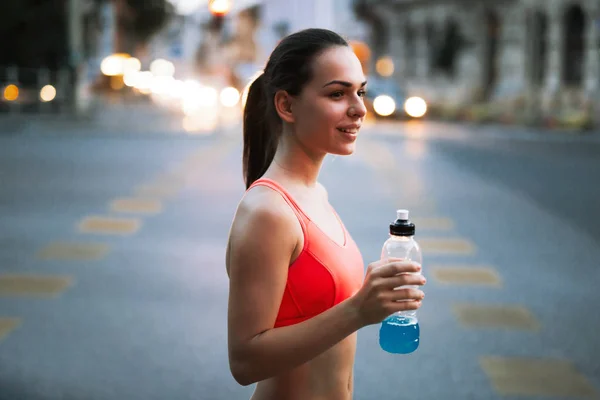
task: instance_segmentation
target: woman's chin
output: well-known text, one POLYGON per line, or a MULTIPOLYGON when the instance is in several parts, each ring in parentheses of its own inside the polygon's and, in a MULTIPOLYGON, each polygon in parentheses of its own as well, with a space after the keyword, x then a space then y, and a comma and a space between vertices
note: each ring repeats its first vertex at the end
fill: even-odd
POLYGON ((355 151, 356 146, 354 142, 350 144, 346 144, 342 146, 337 147, 335 150, 330 152, 332 154, 342 156, 352 155, 355 151))

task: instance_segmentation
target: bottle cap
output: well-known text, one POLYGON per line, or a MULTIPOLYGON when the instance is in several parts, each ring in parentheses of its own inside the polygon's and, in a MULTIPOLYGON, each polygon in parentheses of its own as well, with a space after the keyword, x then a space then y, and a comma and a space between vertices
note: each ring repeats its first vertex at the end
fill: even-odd
POLYGON ((397 218, 394 223, 390 224, 390 234, 397 236, 414 236, 415 232, 415 225, 408 220, 409 211, 405 209, 398 209, 397 212, 397 218))

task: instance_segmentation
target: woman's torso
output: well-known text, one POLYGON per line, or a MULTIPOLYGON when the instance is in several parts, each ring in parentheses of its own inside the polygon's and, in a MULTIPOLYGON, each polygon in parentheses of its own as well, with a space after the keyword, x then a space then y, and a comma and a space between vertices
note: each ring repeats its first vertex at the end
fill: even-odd
POLYGON ((288 372, 258 383, 251 400, 351 400, 353 391, 353 369, 356 347, 356 332, 314 359, 288 372))
MULTIPOLYGON (((324 196, 304 196, 300 193, 290 193, 281 184, 269 179, 260 179, 253 186, 266 186, 271 190, 276 190, 294 211, 298 219, 301 230, 299 242, 288 271, 288 280, 275 327, 290 325, 306 320, 346 299, 355 293, 362 284, 364 272, 363 260, 357 247, 341 221, 324 196)), ((353 384, 353 369, 356 346, 356 332, 314 359, 292 370, 258 383, 252 400, 339 400, 348 400, 352 398, 353 384)))

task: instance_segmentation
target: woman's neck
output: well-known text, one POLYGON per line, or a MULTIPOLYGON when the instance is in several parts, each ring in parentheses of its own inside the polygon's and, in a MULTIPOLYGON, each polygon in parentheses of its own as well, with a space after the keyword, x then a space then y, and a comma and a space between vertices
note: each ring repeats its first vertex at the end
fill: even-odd
POLYGON ((310 188, 316 185, 322 164, 326 154, 318 155, 313 154, 292 135, 287 135, 281 139, 274 157, 274 159, 267 171, 267 174, 286 179, 310 188))

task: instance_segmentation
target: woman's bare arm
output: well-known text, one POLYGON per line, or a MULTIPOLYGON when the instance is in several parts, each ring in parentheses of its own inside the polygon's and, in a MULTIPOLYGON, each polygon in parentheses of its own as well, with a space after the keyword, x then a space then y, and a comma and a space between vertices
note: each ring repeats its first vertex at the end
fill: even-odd
POLYGON ((273 328, 286 284, 289 264, 301 234, 301 228, 293 212, 277 193, 255 190, 248 194, 238 209, 230 234, 228 261, 230 284, 228 316, 228 340, 230 369, 237 382, 243 385, 248 385, 277 375, 308 362, 365 325, 378 322, 395 311, 419 308, 422 292, 415 289, 392 290, 397 286, 422 284, 422 277, 400 273, 418 271, 419 266, 409 263, 374 263, 369 266, 365 283, 356 295, 316 316, 293 326, 273 328), (398 303, 399 298, 413 300, 398 303))

